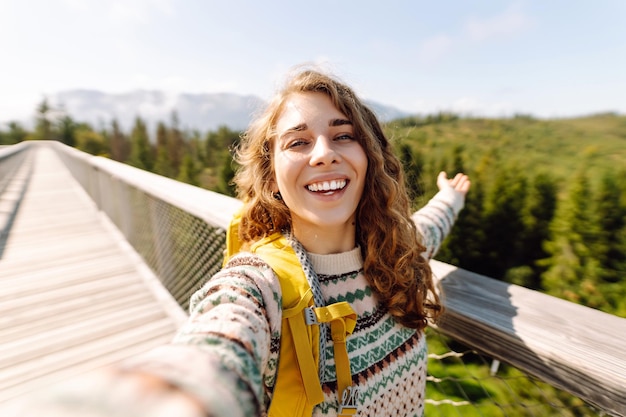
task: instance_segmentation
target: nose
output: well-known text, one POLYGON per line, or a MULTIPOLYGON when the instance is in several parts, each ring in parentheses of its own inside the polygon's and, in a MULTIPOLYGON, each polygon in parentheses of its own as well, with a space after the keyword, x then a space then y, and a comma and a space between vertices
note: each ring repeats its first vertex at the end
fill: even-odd
POLYGON ((340 155, 336 151, 333 141, 329 139, 326 135, 319 135, 316 139, 315 143, 311 151, 310 165, 314 166, 323 165, 328 165, 340 162, 340 155))

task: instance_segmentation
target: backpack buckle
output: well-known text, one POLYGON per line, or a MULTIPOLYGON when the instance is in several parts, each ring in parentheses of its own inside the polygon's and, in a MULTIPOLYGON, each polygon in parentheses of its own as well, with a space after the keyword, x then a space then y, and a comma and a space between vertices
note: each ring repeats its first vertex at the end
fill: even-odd
POLYGON ((313 307, 308 307, 303 310, 304 311, 305 321, 307 325, 319 325, 319 323, 313 307))

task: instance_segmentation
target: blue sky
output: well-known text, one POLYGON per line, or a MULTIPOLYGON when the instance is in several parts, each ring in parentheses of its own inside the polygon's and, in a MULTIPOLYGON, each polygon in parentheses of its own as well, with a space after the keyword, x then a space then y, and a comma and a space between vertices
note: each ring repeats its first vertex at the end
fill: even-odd
POLYGON ((60 90, 91 89, 114 93, 142 89, 195 93, 231 92, 268 98, 288 71, 299 63, 316 62, 353 86, 362 97, 420 114, 444 110, 495 117, 524 113, 542 117, 565 117, 607 111, 626 113, 626 0, 426 1, 417 0, 299 1, 85 0, 0 0, 0 122, 30 119, 38 102, 60 90))

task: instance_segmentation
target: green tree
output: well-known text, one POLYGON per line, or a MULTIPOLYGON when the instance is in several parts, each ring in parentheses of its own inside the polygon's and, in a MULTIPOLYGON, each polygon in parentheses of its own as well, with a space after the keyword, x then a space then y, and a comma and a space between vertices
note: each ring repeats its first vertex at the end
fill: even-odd
MULTIPOLYGON (((613 172, 606 172, 601 180, 599 191, 596 197, 594 210, 597 214, 598 228, 598 239, 594 249, 594 254, 597 258, 599 265, 599 289, 604 296, 606 305, 600 306, 603 310, 617 314, 626 315, 626 255, 626 204, 621 200, 626 187, 620 185, 618 178, 613 172)), ((622 182, 626 182, 623 178, 626 172, 622 172, 622 182)))
POLYGON ((523 264, 530 268, 530 274, 524 284, 533 289, 538 290, 542 288, 541 280, 541 276, 545 269, 540 266, 540 261, 548 256, 543 244, 550 239, 550 226, 555 214, 557 203, 557 184, 551 176, 545 173, 539 173, 534 179, 530 188, 524 217, 525 231, 522 242, 523 256, 523 264))
POLYGON ((76 136, 77 125, 72 118, 68 114, 58 121, 58 140, 67 145, 72 147, 76 146, 77 141, 76 136))
POLYGON ((168 137, 168 130, 166 126, 163 122, 158 122, 157 126, 156 137, 156 142, 157 150, 159 147, 166 148, 167 148, 168 137))
POLYGON ((171 176, 174 177, 178 175, 179 171, 185 151, 185 140, 182 131, 180 130, 178 114, 174 111, 171 115, 171 125, 167 137, 167 153, 170 163, 170 168, 171 176))
POLYGON ((608 171, 602 178, 599 191, 595 203, 599 229, 598 241, 595 250, 601 268, 600 275, 601 280, 612 283, 626 280, 626 237, 626 208, 621 201, 621 195, 622 191, 614 174, 608 171))
POLYGON ((24 129, 20 123, 15 121, 12 121, 7 124, 9 129, 7 132, 3 132, 0 136, 0 144, 5 145, 10 145, 18 143, 24 141, 28 137, 29 133, 28 131, 24 129))
POLYGON ((203 158, 208 169, 205 170, 206 175, 203 181, 207 187, 221 193, 233 195, 234 191, 232 185, 229 185, 233 175, 232 156, 229 151, 233 150, 237 145, 240 138, 241 132, 232 130, 226 126, 221 126, 215 131, 210 131, 206 133, 204 144, 204 153, 203 158))
POLYGON ((111 132, 109 136, 109 140, 110 152, 111 158, 117 161, 121 162, 125 162, 129 159, 131 146, 128 138, 122 131, 117 120, 113 119, 111 123, 111 132))
POLYGON ((521 242, 525 232, 523 214, 527 193, 527 180, 520 170, 512 166, 497 168, 494 179, 494 183, 486 196, 485 209, 482 227, 487 238, 484 243, 485 263, 482 273, 497 279, 505 279, 507 270, 514 267, 524 265, 523 260, 521 242))
POLYGON ((205 153, 206 157, 205 162, 207 167, 214 168, 218 166, 220 161, 223 154, 221 151, 217 133, 213 131, 208 131, 206 135, 205 144, 205 153))
POLYGON ((190 153, 185 153, 183 157, 178 176, 176 180, 183 182, 193 185, 198 186, 199 182, 198 178, 200 171, 196 162, 193 157, 190 153))
POLYGON ((107 145, 105 139, 102 134, 96 132, 89 126, 85 124, 80 124, 75 127, 76 147, 78 149, 93 155, 105 155, 107 152, 107 145))
POLYGON ((593 249, 597 241, 597 225, 593 218, 591 192, 586 170, 582 169, 575 177, 566 199, 557 209, 557 213, 551 226, 551 238, 546 244, 546 249, 550 256, 543 264, 547 267, 542 277, 542 281, 546 289, 550 294, 592 307, 597 308, 603 304, 603 298, 597 287, 599 267, 598 261, 594 256, 593 249))
POLYGON ((172 166, 169 156, 168 149, 168 130, 164 123, 159 122, 157 128, 156 136, 157 140, 156 155, 156 160, 154 166, 154 172, 161 175, 171 178, 175 176, 175 171, 172 166))
POLYGON ((437 256, 437 259, 477 273, 484 273, 484 250, 486 237, 483 228, 483 222, 482 217, 484 213, 484 188, 482 183, 474 180, 470 191, 466 197, 465 206, 461 212, 449 236, 444 243, 437 256))
POLYGON ((37 110, 35 124, 35 129, 33 138, 39 140, 51 140, 55 138, 53 133, 53 127, 52 123, 50 119, 51 117, 52 109, 49 104, 47 98, 44 98, 42 102, 38 105, 37 110))
POLYGON ((146 126, 143 120, 139 117, 137 117, 130 137, 131 149, 129 159, 129 164, 138 168, 150 171, 153 169, 154 163, 153 150, 149 140, 149 138, 146 126))
POLYGON ((424 162, 421 154, 412 150, 411 146, 405 143, 401 143, 399 151, 399 157, 403 166, 405 174, 405 180, 408 192, 408 193, 416 209, 424 193, 424 188, 422 180, 422 174, 424 167, 424 162))
POLYGON ((467 172, 465 165, 464 159, 464 151, 465 147, 462 145, 455 145, 452 151, 452 166, 450 170, 449 175, 454 175, 460 172, 467 172))
POLYGON ((235 186, 232 181, 235 173, 235 162, 229 157, 223 161, 222 169, 220 175, 219 181, 218 192, 231 196, 235 196, 236 192, 235 186))

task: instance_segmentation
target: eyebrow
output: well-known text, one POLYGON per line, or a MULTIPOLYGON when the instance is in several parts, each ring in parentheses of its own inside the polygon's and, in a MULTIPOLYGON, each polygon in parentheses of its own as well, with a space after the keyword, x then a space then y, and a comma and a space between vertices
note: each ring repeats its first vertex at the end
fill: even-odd
MULTIPOLYGON (((281 138, 289 134, 289 133, 305 131, 308 129, 308 125, 306 123, 302 123, 287 129, 280 135, 280 139, 281 138)), ((352 125, 351 121, 347 119, 331 119, 328 125, 331 127, 335 127, 347 125, 352 125)))
POLYGON ((283 136, 288 133, 293 132, 297 132, 304 131, 308 129, 308 127, 306 123, 302 123, 290 128, 286 129, 281 136, 283 136))
POLYGON ((346 125, 352 125, 352 123, 350 120, 346 119, 333 119, 329 122, 329 126, 334 127, 346 125))

